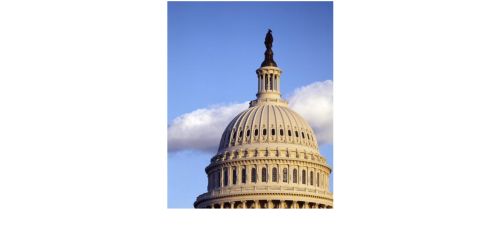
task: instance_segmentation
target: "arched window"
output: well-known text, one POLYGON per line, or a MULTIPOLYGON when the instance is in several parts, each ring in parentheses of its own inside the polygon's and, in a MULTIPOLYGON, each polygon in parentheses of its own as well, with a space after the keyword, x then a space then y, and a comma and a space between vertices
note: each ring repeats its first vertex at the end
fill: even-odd
POLYGON ((254 168, 252 168, 251 173, 251 182, 256 182, 256 169, 254 168))
POLYGON ((309 134, 307 134, 307 137, 309 141, 310 139, 309 134))
POLYGON ((304 169, 302 172, 302 184, 306 184, 306 172, 304 169))
POLYGON ((277 168, 273 168, 272 173, 272 182, 277 182, 277 168))
POLYGON ((283 170, 283 182, 287 182, 287 170, 285 167, 283 170))
POLYGON ((257 136, 258 134, 258 129, 255 129, 255 131, 254 135, 257 136))
POLYGON ((293 135, 291 134, 291 130, 288 130, 288 136, 289 136, 293 135))
POLYGON ((250 130, 247 130, 247 135, 245 136, 250 136, 250 130))
POLYGON ((224 171, 224 186, 227 186, 228 184, 228 171, 226 168, 224 171))
POLYGON ((237 172, 234 168, 233 170, 233 185, 235 185, 237 181, 237 172))
POLYGON ((267 135, 266 129, 263 129, 263 135, 267 135))
POLYGON ((280 136, 283 136, 284 134, 283 129, 280 129, 280 136))
POLYGON ((272 129, 272 134, 274 137, 275 133, 275 129, 272 129))
POLYGON ((305 139, 305 136, 303 131, 302 134, 302 138, 305 139))
POLYGON ((299 131, 295 131, 296 138, 297 137, 299 137, 298 132, 299 131))
POLYGON ((316 186, 319 187, 319 180, 320 182, 319 177, 319 173, 317 173, 317 179, 316 177, 317 181, 316 186))
POLYGON ((242 175, 241 173, 242 177, 242 183, 246 183, 246 169, 244 169, 246 168, 242 169, 242 175))
POLYGON ((293 183, 297 183, 297 169, 294 169, 293 172, 293 183))
POLYGON ((314 180, 313 179, 313 173, 314 172, 310 171, 310 185, 313 185, 314 180))
POLYGON ((243 135, 243 131, 241 130, 240 129, 239 137, 241 138, 243 135))
POLYGON ((262 182, 267 182, 267 173, 266 168, 262 168, 262 182))

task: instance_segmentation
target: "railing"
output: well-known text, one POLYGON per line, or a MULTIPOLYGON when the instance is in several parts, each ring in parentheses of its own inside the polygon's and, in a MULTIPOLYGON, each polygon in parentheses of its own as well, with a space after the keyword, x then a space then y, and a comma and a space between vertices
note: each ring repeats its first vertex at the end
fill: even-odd
POLYGON ((223 188, 205 193, 197 197, 197 200, 200 200, 213 197, 213 196, 229 194, 245 194, 249 192, 255 193, 272 192, 282 191, 283 192, 296 192, 297 194, 301 194, 318 195, 332 197, 333 193, 318 189, 310 189, 297 187, 281 186, 248 186, 250 187, 223 188))

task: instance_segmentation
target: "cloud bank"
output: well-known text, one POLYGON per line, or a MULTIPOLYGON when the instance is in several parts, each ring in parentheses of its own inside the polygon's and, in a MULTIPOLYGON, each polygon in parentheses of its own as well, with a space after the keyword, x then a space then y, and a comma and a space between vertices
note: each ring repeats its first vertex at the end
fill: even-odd
MULTIPOLYGON (((199 109, 175 118, 168 126, 168 149, 170 153, 185 150, 191 150, 214 154, 217 150, 222 134, 224 130, 231 120, 241 112, 248 108, 250 102, 246 102, 238 104, 220 105, 209 108, 199 109)), ((333 81, 328 80, 323 82, 316 82, 306 86, 295 89, 293 93, 284 98, 288 100, 290 108, 299 114, 310 124, 316 135, 319 144, 333 144, 333 81)))
POLYGON ((309 124, 312 128, 316 136, 319 145, 326 144, 333 144, 333 81, 328 80, 321 82, 316 82, 300 88, 295 89, 291 95, 287 95, 285 98, 289 103, 290 108, 303 117, 309 124))

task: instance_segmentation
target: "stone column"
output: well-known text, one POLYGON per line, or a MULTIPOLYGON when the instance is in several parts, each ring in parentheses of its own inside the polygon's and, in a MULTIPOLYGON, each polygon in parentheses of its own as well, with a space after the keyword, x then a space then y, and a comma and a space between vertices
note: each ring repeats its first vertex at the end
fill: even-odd
POLYGON ((259 91, 257 91, 259 94, 262 89, 262 78, 260 77, 260 73, 257 73, 257 74, 259 77, 259 91))
POLYGON ((280 207, 278 208, 284 209, 284 200, 280 200, 280 207))
POLYGON ((272 200, 267 200, 267 204, 269 210, 270 209, 272 208, 272 200))
POLYGON ((214 209, 214 204, 211 204, 211 208, 214 209))
POLYGON ((294 199, 292 202, 291 209, 296 209, 296 202, 294 199))
POLYGON ((223 209, 224 209, 224 203, 220 203, 220 208, 223 209))
POLYGON ((278 74, 277 81, 277 90, 279 93, 280 89, 280 74, 278 74))
POLYGON ((268 91, 272 91, 272 84, 271 80, 272 78, 270 73, 267 75, 268 79, 268 91))
POLYGON ((248 208, 246 206, 246 202, 248 201, 244 200, 240 202, 242 202, 242 208, 244 209, 248 208))
POLYGON ((258 200, 254 200, 255 209, 259 209, 259 204, 258 200))
POLYGON ((220 176, 219 181, 220 179, 220 183, 219 186, 220 184, 219 188, 225 187, 224 186, 224 170, 221 169, 220 172, 220 176))
POLYGON ((234 206, 235 202, 230 202, 231 208, 232 209, 234 209, 234 206))
MULTIPOLYGON (((309 209, 308 204, 310 203, 306 201, 305 203, 304 201, 304 207, 305 209, 309 209)), ((307 183, 307 182, 306 181, 306 183, 307 183)))

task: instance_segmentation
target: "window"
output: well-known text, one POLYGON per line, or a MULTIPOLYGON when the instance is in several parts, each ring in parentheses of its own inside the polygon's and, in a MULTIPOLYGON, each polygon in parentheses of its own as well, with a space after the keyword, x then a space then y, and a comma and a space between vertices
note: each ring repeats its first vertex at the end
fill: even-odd
POLYGON ((291 134, 291 130, 288 130, 288 136, 289 136, 293 135, 291 134))
POLYGON ((234 168, 232 172, 233 172, 233 179, 232 177, 233 181, 233 185, 235 185, 237 181, 237 172, 234 168))
POLYGON ((250 136, 250 130, 247 130, 247 135, 245 136, 250 136))
POLYGON ((317 181, 316 186, 319 187, 319 173, 317 173, 317 179, 316 177, 317 181))
POLYGON ((275 129, 272 129, 272 134, 274 137, 275 133, 275 129))
POLYGON ((283 182, 287 182, 287 170, 285 167, 283 170, 283 182))
POLYGON ((298 132, 299 131, 295 131, 296 138, 297 137, 299 137, 298 132))
POLYGON ((217 187, 221 187, 221 183, 220 185, 221 179, 221 174, 219 170, 218 174, 217 187))
POLYGON ((310 140, 308 133, 307 136, 308 140, 310 140))
POLYGON ((303 131, 302 134, 302 138, 305 139, 305 136, 303 131))
POLYGON ((227 169, 225 170, 224 171, 224 186, 227 186, 228 184, 228 173, 227 169))
POLYGON ((242 183, 246 183, 246 169, 242 169, 242 183))
POLYGON ((311 170, 310 175, 310 185, 313 185, 314 180, 313 179, 313 173, 311 170))
POLYGON ((251 173, 251 182, 256 182, 256 169, 254 168, 252 168, 251 173))
POLYGON ((267 135, 266 129, 263 129, 263 135, 267 135))
POLYGON ((283 129, 280 129, 280 136, 283 136, 284 134, 283 129))
POLYGON ((266 168, 262 168, 262 182, 267 182, 267 178, 266 175, 267 177, 266 168))
POLYGON ((257 136, 258 134, 258 129, 256 129, 254 135, 257 136))
POLYGON ((277 168, 273 168, 272 173, 272 182, 277 182, 277 168))
POLYGON ((239 137, 241 138, 243 135, 243 131, 241 130, 240 129, 239 137))
POLYGON ((302 184, 306 184, 306 172, 304 169, 302 172, 302 184))
POLYGON ((297 169, 294 169, 293 172, 293 183, 297 183, 297 169))

